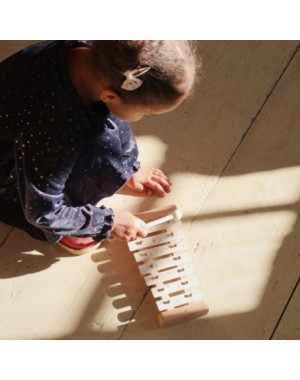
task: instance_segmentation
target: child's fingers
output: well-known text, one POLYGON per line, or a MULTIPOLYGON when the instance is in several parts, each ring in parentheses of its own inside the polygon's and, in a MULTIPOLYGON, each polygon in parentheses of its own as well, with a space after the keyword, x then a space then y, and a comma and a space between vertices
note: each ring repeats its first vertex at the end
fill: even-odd
POLYGON ((136 236, 140 237, 144 237, 143 238, 147 236, 148 234, 147 230, 143 228, 140 228, 137 232, 136 236))
POLYGON ((139 191, 144 191, 144 187, 140 182, 136 181, 133 182, 134 189, 138 190, 139 191))
POLYGON ((153 180, 151 180, 147 183, 147 187, 148 187, 153 190, 157 192, 160 196, 164 197, 166 194, 166 192, 162 185, 159 185, 161 184, 153 180))
POLYGON ((136 217, 135 218, 132 226, 133 227, 128 230, 129 231, 130 239, 135 239, 138 237, 146 237, 148 233, 146 223, 140 219, 136 217))
POLYGON ((153 174, 156 175, 160 176, 166 179, 168 179, 168 178, 162 170, 158 169, 153 169, 153 174))
POLYGON ((145 222, 139 218, 128 212, 117 212, 115 215, 115 223, 112 231, 112 235, 120 239, 128 241, 136 239, 138 237, 146 237, 148 232, 147 230, 147 226, 145 222))
POLYGON ((164 189, 167 192, 171 192, 171 188, 172 189, 170 181, 166 178, 159 176, 154 175, 152 179, 156 182, 160 184, 164 189))
POLYGON ((137 181, 132 182, 134 183, 129 184, 129 187, 136 191, 144 194, 149 196, 153 195, 153 191, 149 189, 145 186, 139 182, 137 181))
POLYGON ((154 169, 153 172, 153 176, 159 177, 162 178, 167 181, 170 186, 172 184, 170 180, 165 174, 164 172, 159 169, 154 169))
POLYGON ((129 187, 136 191, 140 192, 144 192, 145 190, 144 185, 138 181, 134 180, 135 181, 128 182, 129 187))

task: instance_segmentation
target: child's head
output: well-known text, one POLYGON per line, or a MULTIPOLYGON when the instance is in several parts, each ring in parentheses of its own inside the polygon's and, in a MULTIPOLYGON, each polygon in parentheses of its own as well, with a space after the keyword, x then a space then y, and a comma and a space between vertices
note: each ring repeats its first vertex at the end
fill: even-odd
POLYGON ((194 48, 190 41, 124 40, 114 41, 93 41, 91 53, 93 69, 95 73, 106 80, 108 84, 108 88, 120 99, 125 107, 138 107, 151 110, 170 110, 174 108, 184 100, 189 94, 194 84, 198 66, 194 48))

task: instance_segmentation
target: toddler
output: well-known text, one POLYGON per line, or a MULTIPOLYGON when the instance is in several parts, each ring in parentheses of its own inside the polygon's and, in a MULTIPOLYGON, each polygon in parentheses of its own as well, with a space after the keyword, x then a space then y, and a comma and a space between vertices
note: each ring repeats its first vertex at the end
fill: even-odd
POLYGON ((187 98, 194 83, 197 63, 193 49, 189 41, 57 41, 43 42, 29 46, 0 63, 0 220, 24 230, 36 238, 59 244, 75 254, 95 250, 101 241, 112 235, 128 241, 139 236, 143 237, 147 235, 144 222, 128 212, 116 212, 104 206, 97 206, 100 200, 117 192, 125 185, 148 196, 155 193, 162 197, 172 189, 168 178, 161 170, 141 167, 138 161, 138 149, 129 124, 146 116, 156 115, 173 110, 187 98))

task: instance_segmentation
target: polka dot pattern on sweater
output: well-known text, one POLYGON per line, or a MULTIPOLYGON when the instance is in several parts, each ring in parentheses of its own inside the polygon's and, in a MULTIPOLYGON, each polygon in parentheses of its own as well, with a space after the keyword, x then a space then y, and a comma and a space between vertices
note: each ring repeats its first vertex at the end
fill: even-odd
MULTIPOLYGON (((104 103, 100 102, 95 103, 92 108, 87 108, 81 101, 69 78, 66 66, 67 53, 72 49, 81 46, 89 46, 86 41, 50 41, 33 45, 15 54, 0 64, 0 196, 3 203, 10 197, 17 197, 26 219, 33 227, 42 230, 49 242, 56 243, 64 235, 83 236, 93 236, 97 241, 109 237, 113 221, 113 211, 105 206, 95 207, 102 198, 112 195, 126 183, 139 166, 137 145, 129 124, 111 114, 104 103)), ((4 215, 0 220, 6 220, 4 215)))

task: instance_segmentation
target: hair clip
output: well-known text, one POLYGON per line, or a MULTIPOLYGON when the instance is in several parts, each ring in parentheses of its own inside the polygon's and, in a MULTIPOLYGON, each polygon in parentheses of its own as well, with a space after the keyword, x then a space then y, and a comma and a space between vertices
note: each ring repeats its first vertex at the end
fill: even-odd
POLYGON ((141 86, 143 82, 143 80, 137 77, 141 76, 150 70, 151 67, 144 67, 142 68, 132 70, 128 70, 122 74, 126 77, 126 78, 123 83, 122 82, 121 88, 126 90, 131 91, 135 90, 141 86))

